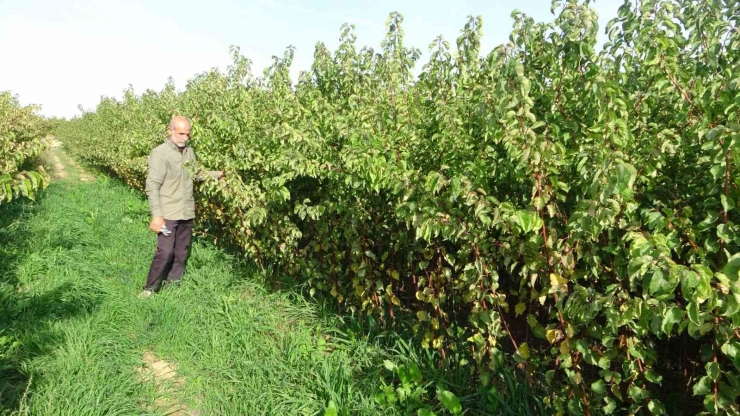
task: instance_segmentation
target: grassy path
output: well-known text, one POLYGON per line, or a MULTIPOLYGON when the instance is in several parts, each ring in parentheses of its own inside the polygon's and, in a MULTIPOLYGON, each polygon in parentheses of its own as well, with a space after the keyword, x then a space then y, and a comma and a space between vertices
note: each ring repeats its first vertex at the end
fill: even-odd
POLYGON ((323 414, 330 399, 346 414, 380 414, 371 396, 378 386, 377 368, 382 368, 381 348, 331 331, 332 325, 314 305, 288 293, 268 291, 260 281, 260 273, 239 263, 208 243, 195 239, 184 283, 147 299, 137 298, 155 247, 155 236, 147 230, 148 208, 141 195, 106 177, 89 175, 58 149, 50 153, 55 179, 38 202, 0 206, 0 414, 67 415, 284 415, 323 414))

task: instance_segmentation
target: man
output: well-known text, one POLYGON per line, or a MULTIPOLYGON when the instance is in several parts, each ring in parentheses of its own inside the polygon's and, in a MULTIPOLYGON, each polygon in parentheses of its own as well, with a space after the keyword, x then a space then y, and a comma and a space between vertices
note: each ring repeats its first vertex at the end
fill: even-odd
MULTIPOLYGON (((193 179, 183 166, 185 162, 196 159, 194 151, 186 145, 190 138, 191 124, 187 117, 177 116, 172 118, 168 126, 168 139, 151 151, 148 160, 148 173, 146 181, 146 190, 152 218, 148 229, 158 234, 156 251, 152 261, 146 283, 140 296, 148 297, 157 291, 166 274, 167 283, 179 283, 182 277, 191 239, 195 207, 193 195, 193 179), (166 231, 162 231, 162 226, 166 226, 166 231)), ((208 175, 218 179, 225 177, 222 171, 208 171, 208 175)), ((206 177, 197 177, 196 180, 204 180, 206 177)))

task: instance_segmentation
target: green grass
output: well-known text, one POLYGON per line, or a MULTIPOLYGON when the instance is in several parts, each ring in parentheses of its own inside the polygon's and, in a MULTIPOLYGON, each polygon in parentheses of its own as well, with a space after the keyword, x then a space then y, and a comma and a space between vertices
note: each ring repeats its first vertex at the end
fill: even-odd
POLYGON ((460 396, 467 414, 485 414, 480 404, 493 399, 514 407, 496 414, 519 414, 538 399, 507 377, 509 389, 504 397, 497 391, 481 395, 468 386, 466 371, 435 366, 439 361, 433 352, 416 349, 399 336, 381 332, 368 321, 336 316, 328 305, 307 299, 293 291, 269 289, 264 274, 196 236, 183 284, 163 291, 148 299, 137 298, 154 252, 156 237, 147 230, 148 208, 143 196, 114 180, 99 175, 94 182, 79 181, 79 173, 60 152, 67 169, 67 180, 53 182, 37 202, 23 202, 0 206, 0 414, 39 415, 122 415, 165 414, 165 408, 174 403, 196 415, 323 415, 330 400, 343 415, 403 414, 413 409, 399 405, 385 410, 374 400, 383 379, 390 384, 394 376, 382 365, 385 359, 398 363, 419 363, 429 392, 421 399, 434 402, 434 387, 441 384, 456 392, 469 392, 460 396), (177 367, 177 379, 160 385, 139 375, 145 353, 153 354, 177 367))

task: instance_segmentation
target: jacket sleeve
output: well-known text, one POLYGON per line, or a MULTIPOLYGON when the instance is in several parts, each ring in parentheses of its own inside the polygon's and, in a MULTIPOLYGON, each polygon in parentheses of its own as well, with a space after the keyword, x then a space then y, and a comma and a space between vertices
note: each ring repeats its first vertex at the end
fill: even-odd
POLYGON ((146 192, 152 217, 163 217, 163 214, 160 197, 160 189, 164 180, 166 172, 166 161, 156 152, 152 152, 148 159, 148 171, 146 181, 146 192))
MULTIPOLYGON (((201 182, 205 181, 208 177, 211 177, 215 179, 219 179, 220 175, 218 171, 211 171, 205 170, 199 173, 193 178, 195 182, 201 182)), ((194 151, 193 152, 193 161, 201 165, 202 166, 198 160, 196 155, 194 151)))
POLYGON ((198 174, 197 174, 195 178, 194 177, 195 182, 201 182, 205 181, 208 177, 211 177, 215 179, 219 179, 220 175, 218 171, 204 171, 198 174))
POLYGON ((208 171, 205 173, 215 179, 219 179, 220 178, 220 174, 219 171, 208 171))

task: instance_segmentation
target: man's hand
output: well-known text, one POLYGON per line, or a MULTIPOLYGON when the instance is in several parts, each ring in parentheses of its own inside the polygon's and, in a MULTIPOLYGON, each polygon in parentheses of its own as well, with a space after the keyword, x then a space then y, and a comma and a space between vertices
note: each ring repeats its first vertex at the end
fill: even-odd
POLYGON ((217 179, 221 179, 225 178, 225 172, 223 171, 217 171, 219 175, 219 178, 217 179))
POLYGON ((149 225, 149 229, 157 234, 161 232, 161 228, 165 223, 165 219, 162 217, 153 217, 149 225))

